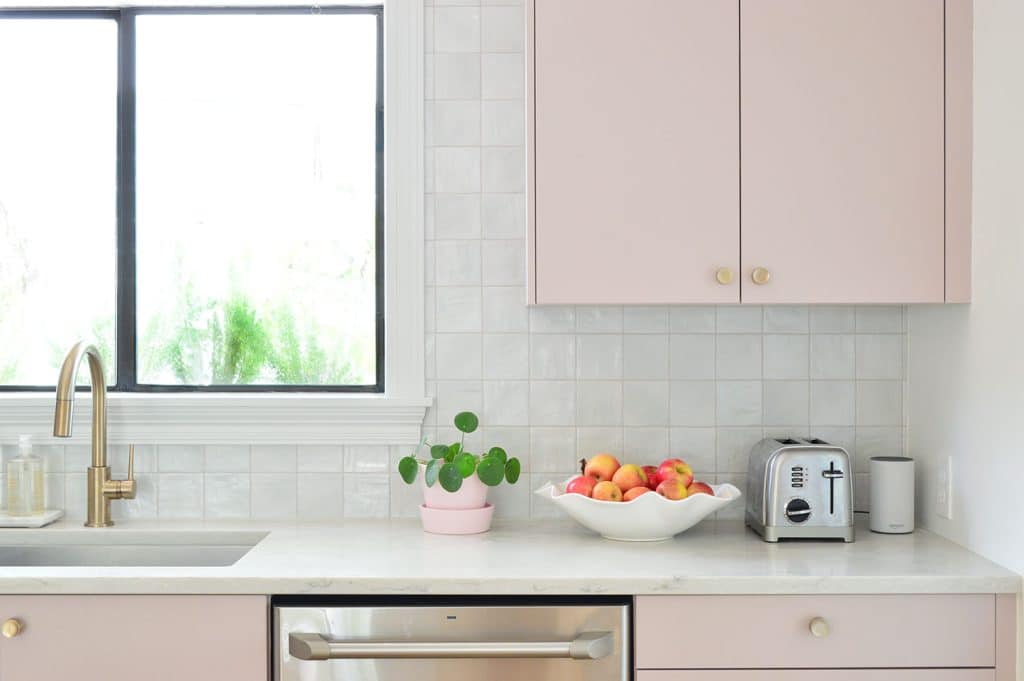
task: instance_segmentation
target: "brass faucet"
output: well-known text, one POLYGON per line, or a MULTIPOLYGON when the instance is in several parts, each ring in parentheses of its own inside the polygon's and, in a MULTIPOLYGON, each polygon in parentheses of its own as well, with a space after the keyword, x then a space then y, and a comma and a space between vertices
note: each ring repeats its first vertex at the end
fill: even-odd
POLYGON ((126 480, 113 480, 107 461, 107 430, 106 381, 101 357, 95 347, 81 340, 71 348, 61 368, 56 391, 56 404, 53 433, 55 437, 71 437, 77 371, 84 357, 88 359, 93 397, 92 440, 91 444, 92 456, 91 466, 87 470, 87 485, 88 499, 86 527, 106 527, 114 524, 110 517, 110 500, 115 499, 134 499, 136 494, 136 485, 133 474, 134 460, 134 447, 129 448, 128 476, 126 480))

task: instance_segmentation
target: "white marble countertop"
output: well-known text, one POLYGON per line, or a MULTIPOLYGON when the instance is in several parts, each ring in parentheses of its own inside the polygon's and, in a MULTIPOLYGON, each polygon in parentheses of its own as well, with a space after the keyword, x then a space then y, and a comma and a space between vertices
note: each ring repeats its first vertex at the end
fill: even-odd
POLYGON ((649 544, 629 544, 605 540, 569 522, 498 522, 488 534, 459 537, 424 534, 415 520, 289 525, 263 523, 127 522, 110 529, 88 529, 61 524, 39 530, 0 530, 0 544, 87 542, 125 541, 141 532, 267 531, 267 536, 235 564, 227 567, 0 567, 0 594, 33 593, 404 594, 707 594, 1018 593, 1022 577, 925 530, 904 536, 876 535, 859 526, 856 543, 800 543, 766 544, 736 521, 708 521, 671 541, 649 544))

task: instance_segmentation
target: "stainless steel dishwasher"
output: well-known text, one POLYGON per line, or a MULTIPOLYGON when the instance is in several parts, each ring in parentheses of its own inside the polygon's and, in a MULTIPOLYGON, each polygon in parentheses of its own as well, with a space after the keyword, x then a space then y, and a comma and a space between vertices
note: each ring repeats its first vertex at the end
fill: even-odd
POLYGON ((346 601, 342 599, 311 601, 309 597, 273 600, 274 681, 625 681, 631 678, 630 601, 606 597, 583 599, 556 598, 526 602, 521 599, 418 599, 414 601, 346 601))

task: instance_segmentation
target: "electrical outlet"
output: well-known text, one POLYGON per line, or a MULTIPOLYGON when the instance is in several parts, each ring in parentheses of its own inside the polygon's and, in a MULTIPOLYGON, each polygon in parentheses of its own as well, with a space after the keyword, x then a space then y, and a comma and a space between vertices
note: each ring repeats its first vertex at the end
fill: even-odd
POLYGON ((953 477, 952 473, 953 465, 953 457, 947 457, 946 466, 941 466, 938 472, 938 476, 936 490, 936 511, 939 516, 946 519, 951 520, 953 515, 952 492, 951 484, 953 477))

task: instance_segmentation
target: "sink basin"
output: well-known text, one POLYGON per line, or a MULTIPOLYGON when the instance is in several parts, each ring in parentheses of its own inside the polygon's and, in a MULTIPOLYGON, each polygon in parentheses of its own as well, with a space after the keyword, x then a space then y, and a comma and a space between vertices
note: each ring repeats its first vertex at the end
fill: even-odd
POLYGON ((183 532, 179 531, 89 530, 77 531, 41 530, 32 532, 17 531, 0 535, 0 566, 7 567, 29 566, 66 566, 89 567, 93 566, 160 567, 212 567, 233 565, 253 548, 268 533, 245 531, 220 532, 210 531, 183 532))

